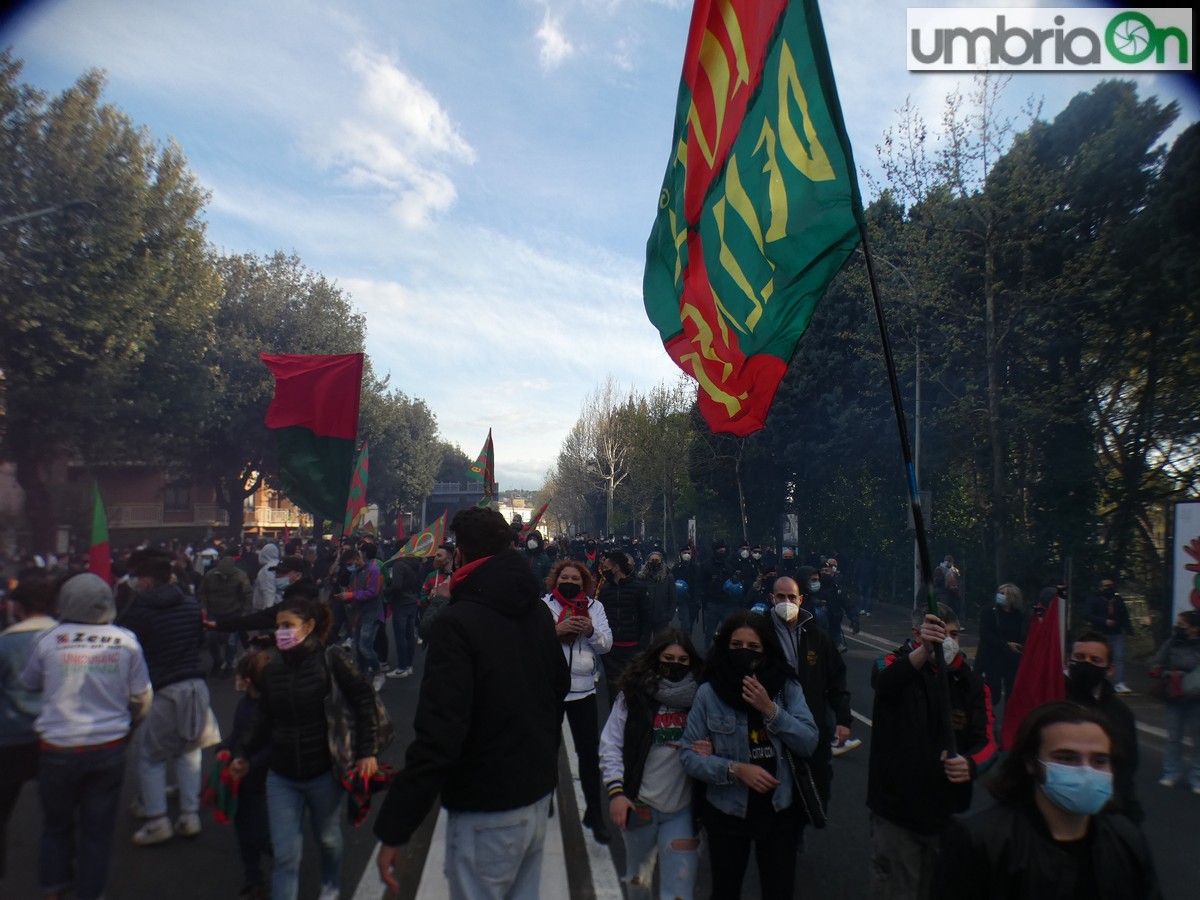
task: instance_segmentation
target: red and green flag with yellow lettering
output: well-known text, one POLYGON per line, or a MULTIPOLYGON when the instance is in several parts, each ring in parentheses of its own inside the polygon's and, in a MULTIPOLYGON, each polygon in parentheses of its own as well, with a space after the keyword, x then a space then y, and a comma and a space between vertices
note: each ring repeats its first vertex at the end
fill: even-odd
POLYGON ((369 468, 369 442, 364 442, 361 452, 351 480, 345 513, 345 519, 342 534, 349 535, 355 532, 361 525, 367 510, 366 496, 369 468))
POLYGON ((646 311, 674 362, 699 383, 699 406, 712 431, 746 435, 763 427, 778 385, 825 288, 858 244, 861 203, 851 152, 840 109, 816 0, 696 0, 685 54, 671 154, 648 247, 643 289, 646 311))
POLYGON ((415 534, 394 554, 381 565, 386 565, 399 558, 425 558, 433 556, 438 546, 444 542, 447 523, 447 514, 443 513, 434 523, 427 528, 415 534))
POLYGON ((260 357, 276 378, 275 395, 267 411, 265 424, 276 433, 278 444, 278 471, 282 490, 294 504, 317 517, 334 522, 342 521, 346 513, 349 488, 354 469, 363 367, 363 354, 317 355, 284 354, 264 355, 260 357))
POLYGON ((113 583, 111 563, 111 550, 106 511, 99 490, 98 483, 93 482, 93 509, 88 564, 88 571, 101 577, 109 584, 113 583))
POLYGON ((484 507, 488 506, 494 497, 495 489, 495 477, 494 448, 491 428, 477 459, 467 470, 466 477, 483 483, 484 496, 478 506, 484 507))

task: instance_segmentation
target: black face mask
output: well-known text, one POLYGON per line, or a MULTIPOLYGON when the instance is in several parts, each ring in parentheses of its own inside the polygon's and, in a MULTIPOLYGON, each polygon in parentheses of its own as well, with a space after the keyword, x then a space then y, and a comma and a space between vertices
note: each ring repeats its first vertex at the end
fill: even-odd
POLYGON ((1178 640, 1187 640, 1189 636, 1186 628, 1175 626, 1173 630, 1174 637, 1178 640))
POLYGON ((763 663, 764 653, 744 648, 729 650, 729 658, 731 666, 736 673, 743 677, 751 675, 763 663))
POLYGON ((690 671, 690 665, 677 662, 659 663, 659 670, 662 677, 671 682, 676 683, 681 681, 687 676, 690 671))
POLYGON ((648 563, 648 567, 653 570, 661 569, 662 565, 661 561, 656 560, 652 560, 648 563))
POLYGON ((1095 690, 1106 678, 1107 668, 1096 666, 1090 663, 1079 661, 1070 661, 1068 669, 1068 676, 1073 683, 1077 684, 1089 692, 1095 690))
POLYGON ((556 590, 564 599, 573 600, 579 596, 582 591, 582 586, 572 582, 565 582, 557 585, 556 590))

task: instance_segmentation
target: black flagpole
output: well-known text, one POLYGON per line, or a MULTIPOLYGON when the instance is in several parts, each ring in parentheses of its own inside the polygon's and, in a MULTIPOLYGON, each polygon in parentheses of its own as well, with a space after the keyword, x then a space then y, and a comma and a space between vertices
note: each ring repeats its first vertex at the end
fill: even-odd
MULTIPOLYGON (((920 564, 923 589, 929 610, 935 615, 939 614, 938 605, 932 589, 932 568, 925 525, 919 498, 917 478, 899 383, 872 259, 872 254, 865 221, 860 204, 856 204, 856 218, 859 228, 874 308, 877 320, 904 462, 912 516, 920 564)), ((933 661, 936 666, 936 679, 943 712, 944 743, 948 756, 954 756, 957 751, 952 719, 947 669, 941 644, 936 644, 933 661)))

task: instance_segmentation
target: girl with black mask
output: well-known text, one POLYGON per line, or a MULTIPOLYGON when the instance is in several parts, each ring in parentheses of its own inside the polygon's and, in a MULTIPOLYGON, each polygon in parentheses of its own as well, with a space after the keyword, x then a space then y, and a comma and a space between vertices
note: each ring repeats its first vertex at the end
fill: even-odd
POLYGON ((685 772, 708 785, 700 817, 709 834, 713 900, 739 899, 750 849, 754 845, 763 898, 793 897, 796 857, 803 819, 793 807, 796 802, 792 755, 807 759, 817 746, 818 730, 770 621, 755 613, 741 609, 727 618, 718 632, 685 729, 681 757, 685 772), (706 738, 712 742, 711 756, 698 752, 691 745, 706 738))
MULTIPOLYGON (((667 630, 630 661, 618 683, 619 692, 600 740, 600 765, 609 796, 611 821, 623 833, 626 855, 624 882, 629 900, 650 900, 655 862, 661 857, 659 898, 692 900, 699 859, 693 800, 695 783, 688 778, 679 760, 683 730, 698 687, 702 662, 689 638, 681 630, 667 630)), ((692 748, 697 753, 711 753, 711 742, 698 740, 692 748)))

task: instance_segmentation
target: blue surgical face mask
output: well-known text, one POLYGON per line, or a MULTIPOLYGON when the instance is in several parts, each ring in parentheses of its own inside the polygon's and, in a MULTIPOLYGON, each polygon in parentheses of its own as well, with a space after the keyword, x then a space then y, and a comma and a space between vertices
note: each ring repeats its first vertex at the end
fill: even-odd
POLYGON ((347 571, 352 574, 357 572, 359 569, 359 565, 347 565, 347 571))
POLYGON ((1085 765, 1075 766, 1039 760, 1045 769, 1045 779, 1040 788, 1049 800, 1064 811, 1080 815, 1095 815, 1109 802, 1113 792, 1113 777, 1111 772, 1104 772, 1085 765))
POLYGON ((995 596, 995 601, 997 605, 1002 605, 1006 602, 1006 597, 1004 593, 997 593, 995 596))
POLYGON ((809 593, 815 593, 819 592, 821 586, 819 581, 815 582, 809 582, 808 589, 809 593))
POLYGON ((289 586, 292 581, 286 577, 276 577, 275 580, 276 591, 281 592, 289 586))

